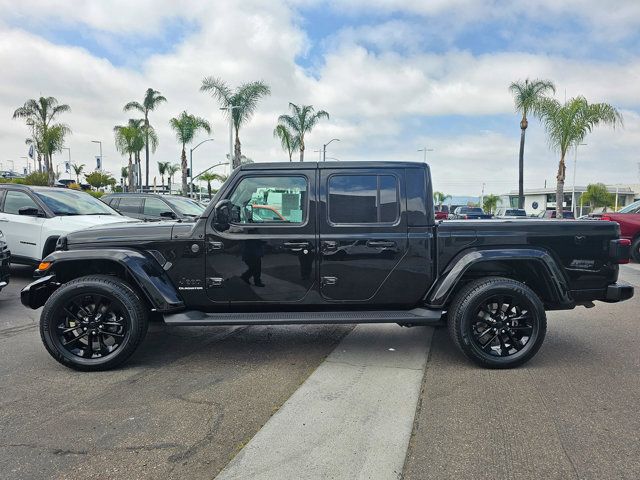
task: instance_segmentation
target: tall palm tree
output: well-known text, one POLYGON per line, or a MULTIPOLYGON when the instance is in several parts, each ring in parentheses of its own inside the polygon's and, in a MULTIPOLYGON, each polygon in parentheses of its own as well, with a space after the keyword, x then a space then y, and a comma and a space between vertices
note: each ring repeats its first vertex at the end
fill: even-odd
POLYGON ((134 179, 133 176, 134 172, 133 165, 135 155, 139 152, 144 144, 144 133, 136 121, 131 119, 127 125, 114 126, 115 142, 116 148, 122 155, 128 155, 127 178, 128 191, 135 191, 134 179))
POLYGON ((53 121, 62 113, 68 112, 71 110, 68 104, 60 104, 56 98, 51 96, 27 100, 22 107, 17 108, 12 115, 14 119, 20 118, 25 120, 26 124, 30 127, 34 141, 32 142, 36 148, 40 148, 43 153, 48 174, 49 185, 53 185, 55 181, 55 177, 52 162, 52 155, 60 150, 64 144, 64 137, 72 132, 65 124, 58 123, 54 125, 53 121))
POLYGON ((172 164, 168 167, 167 171, 168 179, 168 185, 169 193, 171 193, 171 186, 173 182, 173 177, 177 172, 181 170, 181 165, 177 164, 172 164))
MULTIPOLYGON (((155 110, 158 106, 160 104, 168 100, 157 91, 151 88, 148 88, 141 103, 134 101, 127 103, 124 107, 124 111, 136 110, 144 115, 145 143, 145 184, 149 186, 149 156, 150 134, 149 112, 155 110)), ((157 136, 156 138, 156 147, 157 145, 157 136)), ((153 148, 153 152, 155 152, 155 148, 153 148)))
POLYGON ((211 182, 214 181, 219 181, 223 183, 227 180, 227 176, 223 174, 220 174, 212 172, 206 172, 200 175, 199 179, 207 182, 207 187, 209 199, 213 198, 212 197, 212 193, 211 182))
POLYGON ((570 147, 575 147, 582 142, 588 133, 601 124, 610 126, 614 128, 623 123, 623 118, 616 108, 606 103, 598 103, 590 104, 582 95, 571 99, 562 104, 555 99, 545 98, 534 105, 534 113, 541 119, 546 131, 550 147, 560 153, 560 158, 557 175, 556 200, 556 218, 563 219, 563 211, 564 185, 566 174, 565 157, 570 147))
POLYGON ((182 144, 181 160, 182 174, 182 187, 183 195, 187 195, 188 190, 187 181, 187 169, 186 146, 192 142, 199 131, 203 130, 208 133, 211 133, 211 128, 209 122, 203 118, 188 114, 185 110, 177 117, 171 118, 169 123, 171 127, 176 133, 177 141, 182 144))
POLYGON ((522 115, 520 124, 521 132, 519 155, 519 208, 524 208, 524 157, 525 135, 528 124, 527 114, 532 112, 534 105, 542 99, 549 93, 555 93, 556 90, 553 81, 547 80, 535 79, 531 80, 528 78, 523 81, 518 81, 511 83, 509 90, 513 94, 516 111, 522 115))
POLYGON ((329 119, 329 115, 326 111, 322 110, 315 112, 314 107, 310 105, 305 105, 299 106, 289 102, 289 106, 292 111, 292 115, 281 115, 278 120, 279 125, 283 125, 289 128, 293 134, 298 146, 300 153, 300 162, 304 161, 305 142, 304 140, 305 134, 309 133, 322 118, 329 119))
POLYGON ((73 164, 71 166, 76 176, 77 182, 77 184, 80 184, 79 176, 83 173, 85 165, 86 164, 79 164, 81 165, 73 164))
POLYGON ((164 192, 164 178, 167 173, 169 168, 171 164, 170 162, 157 162, 158 167, 158 171, 161 176, 162 191, 163 190, 164 192))
POLYGON ((298 139, 291 131, 286 125, 277 125, 273 133, 275 137, 280 139, 281 145, 283 149, 287 151, 289 157, 290 163, 292 160, 292 156, 295 150, 297 150, 299 146, 298 143, 298 139))
POLYGON ((442 206, 445 201, 452 198, 451 195, 447 195, 442 192, 438 191, 434 191, 433 194, 434 203, 438 204, 439 208, 439 212, 440 211, 442 210, 442 206))
POLYGON ((200 90, 204 92, 210 92, 220 103, 226 110, 227 119, 230 114, 235 131, 235 138, 234 157, 232 160, 232 167, 234 168, 240 165, 241 151, 241 143, 239 137, 239 129, 251 119, 261 97, 271 94, 270 87, 261 81, 256 81, 242 84, 233 91, 221 78, 207 77, 203 79, 200 90))

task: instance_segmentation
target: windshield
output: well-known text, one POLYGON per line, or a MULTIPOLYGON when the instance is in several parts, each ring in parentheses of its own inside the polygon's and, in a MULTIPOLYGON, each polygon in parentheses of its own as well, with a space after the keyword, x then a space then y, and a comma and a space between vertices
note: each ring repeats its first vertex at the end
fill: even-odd
POLYGON ((165 200, 173 207, 183 215, 196 217, 201 215, 205 209, 202 205, 192 200, 186 198, 176 197, 165 197, 165 200))
POLYGON ((99 200, 86 193, 67 189, 62 189, 58 190, 48 190, 44 191, 36 190, 34 192, 46 205, 56 215, 119 215, 116 211, 99 200))
POLYGON ((640 211, 640 201, 637 201, 621 209, 618 213, 639 213, 640 211))
POLYGON ((517 209, 508 209, 510 210, 506 210, 505 215, 514 216, 526 216, 526 212, 525 210, 517 209))

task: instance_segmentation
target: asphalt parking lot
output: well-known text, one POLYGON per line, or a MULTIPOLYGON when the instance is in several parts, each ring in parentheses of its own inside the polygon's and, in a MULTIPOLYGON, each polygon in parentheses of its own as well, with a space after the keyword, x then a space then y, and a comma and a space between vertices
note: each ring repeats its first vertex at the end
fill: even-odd
MULTIPOLYGON (((208 328, 183 327, 166 329, 154 324, 138 353, 120 370, 92 374, 74 372, 52 361, 41 345, 37 328, 38 313, 22 308, 16 294, 29 279, 29 269, 15 269, 10 286, 0 293, 0 477, 4 479, 85 478, 214 478, 279 411, 296 411, 289 399, 298 397, 304 383, 323 369, 346 342, 352 327, 319 326, 208 328)), ((468 363, 453 347, 444 329, 436 329, 424 338, 429 341, 420 394, 413 423, 408 424, 409 445, 394 478, 418 479, 433 478, 521 478, 640 479, 640 331, 638 327, 640 297, 624 303, 550 314, 547 340, 538 355, 525 367, 508 371, 481 370, 468 363)), ((640 266, 624 266, 621 278, 640 286, 640 266)), ((425 335, 424 329, 403 329, 411 335, 425 335)), ((362 442, 363 458, 375 442, 362 442)), ((296 445, 298 439, 293 433, 283 441, 296 445)), ((361 473, 350 478, 383 478, 361 473)))

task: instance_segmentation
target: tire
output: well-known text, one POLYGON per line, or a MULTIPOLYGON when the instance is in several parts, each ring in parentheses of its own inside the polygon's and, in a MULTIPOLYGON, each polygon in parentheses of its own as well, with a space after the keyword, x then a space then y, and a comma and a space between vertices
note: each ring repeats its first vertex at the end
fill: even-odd
POLYGON ((70 368, 82 371, 100 371, 114 368, 122 364, 132 355, 144 338, 148 325, 148 309, 138 295, 127 283, 116 277, 104 275, 92 275, 78 278, 63 285, 54 292, 45 304, 40 319, 40 332, 42 340, 49 354, 58 362, 70 368))
POLYGON ((637 263, 640 263, 640 237, 639 237, 633 241, 631 248, 631 256, 633 260, 637 263))
POLYGON ((543 303, 533 290, 524 284, 511 279, 499 277, 490 277, 474 281, 463 287, 456 295, 448 311, 448 326, 450 335, 456 345, 467 358, 486 368, 511 368, 524 364, 535 355, 543 343, 547 327, 546 316, 543 303))

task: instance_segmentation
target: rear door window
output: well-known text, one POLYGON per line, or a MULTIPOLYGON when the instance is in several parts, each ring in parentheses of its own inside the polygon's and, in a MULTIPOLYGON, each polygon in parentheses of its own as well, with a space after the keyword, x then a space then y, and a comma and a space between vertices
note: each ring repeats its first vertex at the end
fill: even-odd
POLYGON ((398 179, 392 175, 337 175, 330 176, 328 184, 329 200, 329 222, 333 224, 353 224, 394 223, 399 219, 398 179))
POLYGON ((118 210, 123 213, 127 213, 138 214, 142 211, 142 198, 128 197, 121 197, 118 206, 118 210))

